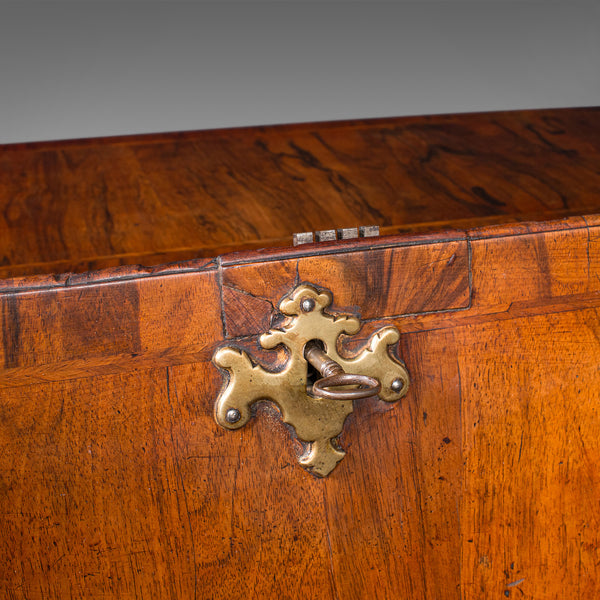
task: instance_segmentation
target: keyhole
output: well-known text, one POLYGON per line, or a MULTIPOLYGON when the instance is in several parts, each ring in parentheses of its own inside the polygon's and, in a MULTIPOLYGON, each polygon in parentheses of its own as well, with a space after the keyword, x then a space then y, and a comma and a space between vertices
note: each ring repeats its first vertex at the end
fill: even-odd
MULTIPOLYGON (((314 383, 318 380, 322 378, 322 376, 316 368, 311 364, 307 360, 307 385, 311 390, 314 383)), ((326 348, 324 343, 320 340, 314 338, 305 344, 305 349, 308 344, 315 344, 321 348, 326 353, 326 348)))

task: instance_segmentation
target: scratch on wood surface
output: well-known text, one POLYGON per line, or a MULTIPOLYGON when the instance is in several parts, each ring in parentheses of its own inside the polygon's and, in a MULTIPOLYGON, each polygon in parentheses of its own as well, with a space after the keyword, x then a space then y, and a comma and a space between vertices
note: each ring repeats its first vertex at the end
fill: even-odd
POLYGON ((299 271, 300 259, 296 260, 295 269, 295 275, 294 286, 298 286, 300 283, 300 275, 299 271))
MULTIPOLYGON (((173 406, 171 401, 170 380, 170 368, 166 367, 166 374, 167 400, 170 408, 171 416, 171 420, 170 435, 174 460, 178 478, 180 481, 189 530, 193 562, 194 576, 194 593, 193 598, 197 599, 197 586, 196 549, 193 530, 192 526, 187 493, 179 461, 178 453, 173 434, 174 416, 173 406)), ((178 399, 176 389, 174 389, 176 399, 178 399)))
POLYGON ((517 462, 520 462, 522 454, 523 445, 524 437, 524 432, 521 432, 520 442, 519 449, 518 457, 517 462))
POLYGON ((329 568, 330 578, 334 600, 339 600, 339 597, 334 576, 334 569, 333 556, 330 533, 330 526, 328 512, 327 499, 325 493, 325 487, 323 487, 323 503, 325 518, 326 534, 327 538, 329 561, 329 568))
POLYGON ((223 338, 227 340, 227 331, 225 313, 225 309, 223 287, 223 269, 221 259, 221 257, 217 257, 217 283, 219 292, 220 300, 221 317, 223 338))
POLYGON ((276 310, 272 301, 268 298, 254 293, 250 291, 228 283, 221 283, 223 290, 226 288, 230 290, 253 298, 268 303, 271 307, 274 312, 276 310))
POLYGON ((587 265, 588 287, 590 282, 591 267, 590 252, 591 238, 590 233, 590 229, 588 226, 587 231, 586 256, 587 256, 587 265))
POLYGON ((240 438, 237 450, 237 462, 233 474, 233 483, 231 489, 230 516, 229 556, 233 558, 234 552, 234 536, 236 508, 237 484, 238 474, 240 471, 242 464, 242 460, 241 455, 243 444, 244 428, 240 432, 240 438))
MULTIPOLYGON (((459 357, 457 353, 456 360, 457 386, 458 388, 458 405, 460 436, 461 453, 464 457, 466 453, 466 447, 463 420, 463 405, 462 382, 462 377, 460 367, 459 357)), ((458 531, 462 533, 461 518, 462 520, 461 507, 462 494, 467 487, 466 475, 466 469, 463 469, 461 475, 461 489, 456 498, 456 504, 457 526, 458 531)), ((460 544, 459 555, 459 564, 462 565, 464 557, 464 544, 460 544)))

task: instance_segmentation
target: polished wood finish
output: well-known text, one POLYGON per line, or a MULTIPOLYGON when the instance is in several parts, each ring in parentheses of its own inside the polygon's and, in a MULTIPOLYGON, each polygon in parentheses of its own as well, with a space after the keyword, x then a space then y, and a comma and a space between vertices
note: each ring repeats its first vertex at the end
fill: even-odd
POLYGON ((595 212, 600 186, 600 122, 598 108, 439 116, 269 127, 0 146, 0 277, 47 273, 81 272, 127 264, 151 265, 203 257, 212 257, 236 250, 290 245, 293 232, 377 224, 386 235, 412 230, 432 230, 452 226, 461 228, 520 220, 547 219, 595 212))
MULTIPOLYGON (((580 215, 537 222, 510 222, 524 205, 515 200, 504 224, 339 242, 241 252, 164 266, 117 266, 97 272, 34 275, 18 261, 12 266, 19 277, 0 280, 0 593, 10 599, 109 598, 396 598, 471 600, 486 598, 594 598, 600 595, 600 407, 600 217, 582 210, 580 215), (332 290, 335 310, 360 314, 365 320, 361 340, 383 324, 395 324, 402 333, 397 350, 409 369, 412 388, 396 406, 376 400, 357 402, 340 439, 348 454, 328 478, 316 479, 297 465, 297 444, 272 407, 262 404, 250 424, 238 432, 223 431, 213 420, 213 404, 224 379, 210 359, 221 343, 236 344, 268 364, 274 354, 257 349, 256 336, 278 320, 277 302, 300 280, 332 290)), ((480 136, 498 131, 498 122, 546 123, 553 148, 525 126, 543 154, 565 164, 561 173, 540 162, 534 171, 570 191, 571 208, 593 208, 594 175, 568 189, 566 173, 600 172, 595 130, 574 127, 599 112, 574 110, 396 120, 397 128, 419 138, 477 124, 480 136), (558 113, 566 133, 549 116, 558 113)), ((391 145, 379 122, 323 126, 324 135, 355 136, 391 145)), ((141 143, 136 139, 85 143, 109 153, 141 143)), ((503 193, 505 159, 484 189, 503 193)), ((260 130, 205 134, 238 141, 260 130)), ((265 129, 264 136, 304 132, 305 126, 265 129)), ((156 145, 185 145, 186 135, 157 138, 156 145)), ((383 161, 384 151, 374 141, 371 166, 383 161)), ((485 143, 465 134, 465 144, 477 144, 486 165, 485 143)), ((9 149, 26 157, 43 145, 9 149)), ((257 190, 281 185, 277 178, 256 183, 257 190)), ((475 157, 441 149, 431 160, 444 156, 475 157)), ((426 185, 413 170, 413 190, 426 185)), ((355 351, 360 341, 345 344, 345 352, 355 351)), ((365 197, 378 196, 363 182, 365 197)), ((82 266, 75 252, 67 260, 82 266)), ((115 245, 114 264, 122 259, 115 245)))

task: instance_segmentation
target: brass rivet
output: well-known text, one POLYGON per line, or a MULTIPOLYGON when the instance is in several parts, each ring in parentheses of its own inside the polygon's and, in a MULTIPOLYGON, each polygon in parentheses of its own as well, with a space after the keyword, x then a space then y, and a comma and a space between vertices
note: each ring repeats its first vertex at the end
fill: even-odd
POLYGON ((312 312, 312 311, 315 307, 315 300, 312 298, 308 298, 308 297, 302 299, 300 305, 302 311, 306 313, 312 312))
POLYGON ((401 379, 394 379, 391 384, 391 389, 395 392, 397 393, 401 391, 404 385, 401 379))
POLYGON ((235 409, 229 409, 226 414, 226 415, 225 419, 228 423, 233 424, 239 421, 241 417, 241 414, 239 410, 235 409))

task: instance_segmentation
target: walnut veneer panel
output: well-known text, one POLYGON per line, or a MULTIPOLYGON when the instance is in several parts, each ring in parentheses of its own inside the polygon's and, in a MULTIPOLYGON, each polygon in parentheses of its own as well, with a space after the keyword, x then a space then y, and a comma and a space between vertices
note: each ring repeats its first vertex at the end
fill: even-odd
POLYGON ((122 372, 135 368, 175 364, 209 357, 212 353, 210 349, 221 336, 222 326, 217 272, 210 270, 192 270, 184 275, 177 271, 151 277, 116 277, 96 282, 68 281, 49 287, 44 286, 47 282, 43 278, 39 287, 9 287, 0 293, 0 365, 0 387, 47 381, 54 381, 110 372, 122 372))
POLYGON ((384 237, 372 246, 373 242, 351 243, 331 246, 328 254, 304 255, 298 250, 293 257, 270 261, 236 258, 223 260, 222 278, 224 327, 228 338, 261 333, 268 329, 280 298, 301 281, 306 281, 335 291, 333 310, 338 307, 358 313, 365 320, 379 319, 414 313, 438 312, 466 308, 470 303, 470 248, 464 235, 453 233, 445 237, 441 235, 408 242, 400 237, 384 237), (385 290, 385 293, 373 293, 373 290, 385 290))
POLYGON ((589 108, 419 117, 254 128, 4 146, 0 147, 0 277, 30 274, 76 272, 136 263, 150 265, 222 254, 239 249, 290 245, 293 232, 377 224, 386 235, 410 229, 431 229, 453 224, 460 227, 598 212, 600 193, 600 123, 598 109, 589 108))
POLYGON ((455 350, 460 367, 465 474, 460 516, 463 555, 462 576, 463 598, 477 600, 483 597, 510 597, 530 599, 571 598, 591 599, 600 596, 599 562, 600 555, 600 312, 598 302, 593 309, 530 317, 455 330, 456 339, 462 342, 455 350), (503 359, 499 361, 498 348, 502 348, 503 359))
MULTIPOLYGON (((461 486, 456 474, 460 464, 459 413, 453 379, 414 389, 414 403, 396 407, 364 403, 352 417, 342 438, 355 459, 343 461, 333 478, 318 480, 299 468, 287 429, 266 410, 238 436, 219 429, 212 418, 212 403, 221 382, 212 364, 200 363, 2 390, 0 428, 0 589, 8 598, 194 598, 369 597, 393 598, 400 589, 422 598, 428 590, 443 590, 443 578, 459 579, 459 535, 456 505, 461 486), (442 406, 437 406, 434 392, 452 391, 442 406)), ((424 358, 421 368, 426 370, 440 360, 442 351, 428 352, 429 336, 421 335, 410 344, 411 356, 424 358)), ((458 598, 455 589, 438 597, 458 598)))

